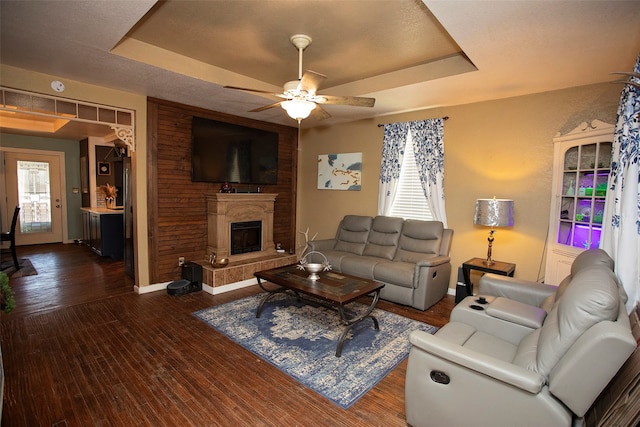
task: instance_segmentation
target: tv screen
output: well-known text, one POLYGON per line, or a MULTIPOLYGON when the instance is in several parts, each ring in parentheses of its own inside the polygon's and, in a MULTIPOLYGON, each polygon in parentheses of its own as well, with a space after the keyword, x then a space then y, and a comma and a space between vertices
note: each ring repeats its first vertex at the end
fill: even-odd
POLYGON ((205 182, 251 184, 277 184, 278 133, 261 130, 193 116, 192 125, 192 182, 205 182))

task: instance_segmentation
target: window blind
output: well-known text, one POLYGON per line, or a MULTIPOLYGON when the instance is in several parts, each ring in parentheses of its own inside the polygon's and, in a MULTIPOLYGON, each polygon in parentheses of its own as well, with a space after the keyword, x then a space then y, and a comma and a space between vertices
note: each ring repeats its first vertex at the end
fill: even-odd
POLYGON ((391 209, 390 215, 406 219, 429 220, 433 220, 433 215, 427 203, 421 184, 413 150, 413 143, 410 132, 409 133, 404 152, 397 191, 391 209))

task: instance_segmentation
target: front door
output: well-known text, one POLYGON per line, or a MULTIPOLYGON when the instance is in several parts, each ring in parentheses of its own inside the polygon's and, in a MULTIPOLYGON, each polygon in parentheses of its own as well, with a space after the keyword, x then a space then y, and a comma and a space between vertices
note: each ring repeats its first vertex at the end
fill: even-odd
POLYGON ((18 224, 16 228, 16 245, 24 245, 63 242, 63 217, 62 176, 61 163, 64 159, 63 154, 43 154, 26 152, 4 152, 7 202, 7 211, 13 212, 14 206, 21 206, 18 224))

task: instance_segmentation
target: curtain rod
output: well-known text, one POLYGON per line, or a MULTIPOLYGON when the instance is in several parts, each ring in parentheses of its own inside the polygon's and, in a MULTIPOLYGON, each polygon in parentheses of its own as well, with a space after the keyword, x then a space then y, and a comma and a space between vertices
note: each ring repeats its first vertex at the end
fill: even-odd
MULTIPOLYGON (((447 120, 450 118, 448 116, 444 116, 442 119, 446 121, 447 120)), ((377 127, 382 127, 386 125, 387 124, 377 124, 377 127)))

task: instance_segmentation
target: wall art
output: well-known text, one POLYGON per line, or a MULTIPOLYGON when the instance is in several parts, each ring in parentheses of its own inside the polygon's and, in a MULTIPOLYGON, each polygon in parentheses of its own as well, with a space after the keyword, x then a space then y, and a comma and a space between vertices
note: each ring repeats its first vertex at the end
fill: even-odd
POLYGON ((362 157, 362 153, 341 153, 339 154, 324 154, 318 156, 318 189, 342 190, 357 191, 361 191, 362 157))

